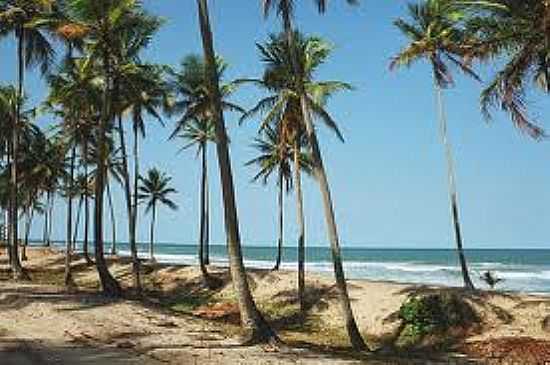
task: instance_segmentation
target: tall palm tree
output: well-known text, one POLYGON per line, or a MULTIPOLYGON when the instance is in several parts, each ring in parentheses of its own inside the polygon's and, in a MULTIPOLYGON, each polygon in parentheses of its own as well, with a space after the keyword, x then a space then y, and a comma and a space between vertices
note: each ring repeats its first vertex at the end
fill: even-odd
MULTIPOLYGON (((178 117, 171 139, 177 136, 183 138, 186 142, 184 149, 196 144, 201 155, 202 164, 200 216, 200 233, 198 251, 201 270, 206 283, 209 283, 206 266, 209 262, 209 239, 207 207, 208 188, 207 177, 207 142, 215 140, 215 127, 213 121, 213 110, 209 92, 205 61, 199 55, 188 55, 181 61, 180 70, 168 69, 169 79, 168 84, 170 91, 170 96, 167 102, 166 109, 167 115, 178 117)), ((246 112, 240 107, 228 100, 237 87, 237 82, 231 82, 220 85, 222 109, 242 113, 246 112)), ((216 61, 218 76, 221 80, 228 66, 219 56, 216 61)))
POLYGON ((474 12, 469 12, 466 29, 472 38, 468 42, 470 46, 468 56, 482 61, 499 60, 499 70, 483 91, 480 98, 482 112, 487 120, 492 120, 491 109, 498 108, 509 114, 514 125, 535 139, 543 137, 545 133, 528 111, 528 102, 526 96, 529 86, 540 89, 546 94, 550 94, 550 59, 549 55, 550 43, 550 0, 527 0, 523 1, 503 0, 488 0, 479 4, 475 3, 468 8, 474 12))
POLYGON ((279 342, 276 334, 263 317, 257 307, 252 296, 247 278, 243 260, 232 172, 228 146, 228 139, 225 124, 219 76, 217 72, 216 54, 214 50, 213 37, 209 19, 208 0, 197 0, 197 8, 206 69, 206 75, 209 94, 212 105, 217 145, 217 151, 224 206, 224 215, 231 276, 238 301, 243 329, 248 333, 250 342, 279 342))
MULTIPOLYGON (((11 165, 11 193, 9 218, 11 226, 11 244, 13 249, 17 251, 18 243, 18 216, 17 212, 18 206, 17 200, 18 182, 18 166, 16 157, 18 154, 22 112, 24 96, 24 84, 25 68, 40 65, 42 73, 46 73, 53 60, 54 50, 46 34, 57 35, 56 30, 63 18, 60 7, 55 0, 5 0, 0 6, 0 17, 1 21, 0 32, 0 39, 13 32, 17 38, 17 76, 17 89, 18 101, 15 106, 15 120, 13 126, 10 146, 12 158, 11 165)), ((13 273, 16 278, 27 278, 19 264, 15 263, 13 267, 13 273)))
POLYGON ((159 90, 162 95, 163 90, 158 67, 143 64, 140 58, 140 53, 149 43, 153 36, 158 30, 162 22, 158 17, 153 16, 141 11, 138 15, 128 20, 135 25, 121 29, 118 35, 118 45, 115 50, 115 63, 113 84, 115 93, 113 102, 117 123, 117 129, 122 159, 123 184, 126 203, 126 210, 129 223, 128 227, 130 248, 132 258, 133 286, 137 295, 141 295, 140 265, 136 240, 137 220, 138 216, 136 199, 139 171, 138 141, 140 132, 145 132, 143 123, 141 122, 142 116, 135 113, 148 108, 153 112, 155 118, 160 120, 155 110, 159 105, 154 105, 159 99, 159 90), (124 129, 123 116, 129 109, 133 109, 132 117, 134 136, 134 172, 133 187, 130 176, 128 152, 124 129))
POLYGON ((396 20, 394 24, 411 42, 406 47, 394 57, 390 65, 391 69, 406 66, 411 66, 413 62, 425 58, 431 65, 433 74, 441 136, 445 151, 449 187, 450 209, 457 250, 465 288, 473 290, 474 286, 469 274, 467 263, 463 248, 463 239, 459 217, 459 210, 456 183, 456 176, 451 145, 448 134, 446 116, 443 98, 443 90, 455 84, 447 61, 456 66, 466 74, 479 79, 466 61, 462 59, 466 50, 461 46, 467 43, 466 34, 459 26, 458 21, 463 18, 463 12, 452 1, 444 0, 427 0, 421 3, 408 5, 410 23, 403 19, 396 20))
POLYGON ((246 163, 247 166, 256 165, 259 167, 259 172, 251 179, 255 182, 261 180, 264 185, 267 185, 269 179, 272 174, 276 174, 278 190, 278 229, 277 252, 276 262, 273 270, 279 270, 281 263, 284 238, 284 193, 290 191, 292 184, 292 173, 291 168, 292 154, 290 144, 283 132, 281 127, 277 130, 267 126, 264 130, 260 137, 256 137, 252 146, 260 155, 246 163))
MULTIPOLYGON (((313 169, 322 197, 328 234, 332 253, 334 270, 339 296, 339 300, 345 322, 345 326, 352 346, 356 351, 363 351, 368 349, 361 335, 354 317, 350 302, 342 261, 340 244, 331 192, 318 140, 311 115, 318 107, 310 102, 306 92, 305 85, 301 82, 297 82, 298 93, 300 100, 300 106, 302 114, 302 119, 312 153, 313 169)), ((293 12, 295 7, 294 0, 261 0, 266 18, 273 9, 281 18, 284 32, 291 57, 292 68, 298 80, 302 77, 302 71, 298 62, 294 38, 295 32, 293 26, 293 12)), ((321 14, 326 11, 327 0, 313 0, 321 14)), ((346 0, 347 3, 356 4, 359 0, 346 0)))
POLYGON ((154 168, 147 171, 147 177, 140 176, 140 183, 138 197, 142 202, 146 203, 145 213, 151 212, 150 241, 149 251, 151 260, 155 262, 154 253, 154 232, 156 220, 157 209, 157 205, 160 204, 165 206, 172 210, 177 210, 177 205, 169 196, 178 192, 170 186, 172 178, 161 172, 158 169, 154 168))
POLYGON ((29 279, 28 273, 22 267, 19 255, 19 244, 17 234, 13 232, 17 225, 20 205, 18 199, 22 193, 20 176, 14 182, 14 174, 19 172, 13 168, 28 156, 23 149, 18 148, 14 150, 14 142, 18 145, 22 142, 27 142, 22 146, 30 145, 28 134, 32 127, 30 120, 35 111, 20 111, 19 109, 25 104, 25 100, 21 100, 21 94, 14 86, 0 86, 0 117, 4 124, 5 130, 2 134, 3 142, 7 150, 7 162, 5 171, 6 176, 4 188, 7 188, 6 201, 4 205, 8 211, 8 251, 10 260, 10 264, 13 276, 17 279, 29 279), (19 123, 19 130, 14 139, 13 131, 17 123, 19 123), (14 184, 16 181, 18 185, 14 192, 14 184))
MULTIPOLYGON (((300 105, 300 93, 297 84, 301 82, 305 83, 307 93, 312 102, 316 103, 316 110, 313 115, 335 133, 339 139, 344 141, 337 125, 324 105, 331 95, 337 92, 350 89, 350 85, 337 81, 317 81, 313 79, 313 75, 320 65, 325 62, 330 53, 330 46, 321 39, 313 37, 306 38, 297 33, 292 37, 296 42, 296 52, 299 66, 303 71, 304 76, 301 81, 296 77, 291 59, 291 53, 284 35, 278 36, 272 36, 267 44, 258 46, 261 57, 265 65, 265 70, 262 78, 258 80, 253 79, 244 81, 252 82, 268 92, 267 96, 259 101, 248 113, 244 115, 242 120, 261 114, 261 129, 268 125, 272 125, 276 128, 284 131, 291 143, 294 160, 294 182, 296 190, 297 222, 299 230, 298 241, 298 294, 301 310, 305 310, 304 296, 305 288, 305 223, 303 209, 303 200, 301 174, 303 165, 300 161, 303 147, 307 147, 308 141, 300 105)), ((312 173, 313 161, 311 157, 310 164, 308 174, 312 173)))
MULTIPOLYGON (((104 257, 103 221, 105 182, 107 163, 107 132, 113 124, 116 110, 112 105, 116 95, 114 82, 118 65, 117 57, 122 46, 123 35, 133 31, 138 32, 143 24, 140 20, 145 14, 139 1, 135 0, 68 0, 68 12, 73 22, 85 29, 87 42, 86 54, 92 59, 98 61, 103 79, 103 94, 99 122, 95 132, 99 149, 96 163, 98 170, 95 188, 94 228, 96 265, 101 281, 103 292, 109 296, 121 296, 121 285, 113 278, 108 269, 104 257)), ((134 259, 134 268, 139 264, 134 259)))
POLYGON ((209 192, 208 183, 208 167, 207 150, 209 142, 215 141, 214 124, 209 120, 198 121, 198 118, 186 123, 185 127, 176 135, 183 140, 185 144, 182 148, 183 151, 196 145, 197 151, 197 156, 200 156, 201 164, 200 205, 199 229, 200 234, 198 246, 198 253, 199 263, 204 280, 208 285, 209 281, 208 272, 206 266, 208 263, 206 257, 209 244, 208 240, 209 236, 208 217, 208 196, 209 192))

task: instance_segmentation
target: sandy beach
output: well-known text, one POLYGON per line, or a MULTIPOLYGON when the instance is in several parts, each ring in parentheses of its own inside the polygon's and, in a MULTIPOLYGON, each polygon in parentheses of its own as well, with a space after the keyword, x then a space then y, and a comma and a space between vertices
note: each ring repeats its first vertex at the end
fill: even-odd
MULTIPOLYGON (((378 349, 375 355, 353 355, 348 351, 332 279, 328 276, 309 274, 307 282, 308 312, 306 318, 299 317, 296 299, 296 274, 291 271, 272 272, 263 270, 252 270, 250 276, 254 295, 260 307, 287 344, 284 348, 254 347, 239 346, 239 317, 231 285, 228 281, 226 269, 211 267, 210 271, 222 283, 218 290, 208 290, 202 287, 198 267, 144 264, 146 295, 142 300, 108 300, 97 294, 98 284, 96 271, 80 259, 73 263, 78 290, 69 294, 61 287, 63 268, 63 254, 45 249, 31 249, 27 263, 33 282, 24 284, 12 282, 9 278, 7 264, 2 255, 0 289, 0 358, 3 364, 309 364, 415 364, 434 363, 541 364, 550 359, 550 298, 545 297, 493 292, 464 293, 457 289, 357 280, 348 282, 354 311, 361 330, 373 348, 378 349), (388 349, 400 326, 397 314, 401 304, 410 296, 442 290, 460 293, 480 317, 479 327, 461 334, 452 346, 441 353, 433 351, 402 354, 388 349)), ((126 286, 131 278, 128 262, 114 258, 110 263, 110 269, 126 286)))

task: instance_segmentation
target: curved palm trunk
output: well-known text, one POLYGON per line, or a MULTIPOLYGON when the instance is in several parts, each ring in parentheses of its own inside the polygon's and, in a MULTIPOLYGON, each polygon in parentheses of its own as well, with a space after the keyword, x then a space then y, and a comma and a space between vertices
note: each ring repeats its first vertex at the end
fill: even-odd
POLYGON ((156 262, 156 260, 154 256, 154 232, 156 220, 156 202, 153 202, 152 209, 152 213, 150 231, 150 238, 149 253, 150 259, 152 262, 156 262))
POLYGON ((18 185, 18 164, 19 142, 19 131, 21 119, 21 115, 22 101, 24 92, 23 88, 24 82, 24 71, 25 63, 24 54, 25 32, 22 24, 19 29, 18 46, 18 89, 15 116, 15 122, 12 131, 12 157, 11 170, 10 193, 10 198, 11 214, 10 218, 11 228, 11 268, 14 279, 29 279, 28 275, 23 269, 19 258, 18 219, 18 201, 17 197, 18 185))
POLYGON ((284 232, 284 177, 282 173, 280 173, 279 180, 278 203, 278 209, 279 213, 278 218, 279 219, 278 224, 279 231, 278 237, 277 254, 276 261, 275 265, 273 269, 275 271, 279 271, 282 259, 283 240, 284 232))
POLYGON ((447 166, 447 172, 449 184, 450 211, 457 248, 457 251, 465 289, 474 290, 475 288, 469 274, 467 263, 464 252, 463 247, 462 235, 459 217, 459 213, 456 183, 456 177, 453 160, 451 143, 448 138, 447 127, 447 122, 445 112, 441 87, 436 84, 436 94, 441 132, 442 142, 444 146, 445 150, 447 166))
POLYGON ((109 54, 104 49, 103 60, 104 74, 106 81, 106 85, 103 97, 103 109, 99 127, 97 131, 98 148, 99 150, 97 161, 97 174, 95 188, 94 232, 95 250, 95 260, 103 291, 106 296, 113 297, 120 297, 123 292, 117 280, 111 274, 108 269, 104 256, 104 226, 103 221, 104 209, 104 194, 106 175, 107 154, 106 145, 107 141, 106 132, 111 116, 110 100, 112 92, 112 79, 109 54))
POLYGON ((279 340, 276 334, 263 317, 257 308, 251 293, 247 278, 243 260, 240 238, 233 180, 227 137, 219 87, 219 79, 216 69, 216 62, 209 17, 207 0, 197 0, 199 22, 204 53, 207 69, 208 84, 212 98, 217 146, 217 151, 224 205, 224 213, 230 269, 234 289, 237 295, 243 329, 248 332, 251 342, 278 342, 279 340))
POLYGON ((72 196, 74 185, 74 174, 76 155, 76 146, 73 146, 72 148, 70 164, 69 185, 69 193, 67 211, 67 233, 66 242, 65 263, 65 267, 64 282, 66 287, 71 287, 73 283, 71 269, 72 242, 73 216, 73 200, 72 196))
POLYGON ((296 192, 296 200, 297 214, 296 214, 299 233, 298 240, 298 298, 301 312, 304 313, 306 308, 305 307, 305 226, 303 204, 303 199, 301 175, 300 152, 299 134, 294 143, 294 181, 296 192))
MULTIPOLYGON (((333 264, 340 305, 345 322, 345 326, 353 349, 357 351, 369 350, 361 335, 354 317, 350 302, 342 261, 339 239, 330 189, 317 138, 310 113, 307 99, 303 92, 301 92, 300 102, 302 111, 302 115, 309 141, 311 146, 314 169, 315 176, 319 184, 319 188, 322 196, 325 217, 332 254, 333 264)), ((291 19, 289 12, 284 12, 283 17, 284 29, 287 39, 293 65, 294 72, 299 75, 300 71, 294 46, 294 37, 291 19)))
POLYGON ((138 256, 136 240, 136 231, 133 218, 133 213, 132 200, 129 171, 127 151, 122 120, 122 118, 119 114, 118 119, 118 125, 119 139, 122 151, 123 175, 124 185, 124 189, 128 219, 129 237, 132 262, 132 267, 133 285, 134 289, 138 295, 141 293, 140 268, 140 262, 138 256))
POLYGON ((207 224, 206 210, 207 200, 207 185, 206 187, 207 180, 206 171, 207 167, 206 142, 201 142, 201 163, 202 167, 201 186, 200 209, 200 236, 198 248, 199 252, 198 251, 200 269, 205 282, 208 282, 208 271, 206 267, 205 253, 206 245, 207 245, 206 240, 207 232, 206 234, 207 224))
POLYGON ((111 191, 111 186, 110 182, 108 182, 106 187, 108 200, 110 211, 111 224, 112 232, 112 242, 110 254, 113 256, 115 256, 117 252, 116 247, 116 219, 113 202, 111 191))

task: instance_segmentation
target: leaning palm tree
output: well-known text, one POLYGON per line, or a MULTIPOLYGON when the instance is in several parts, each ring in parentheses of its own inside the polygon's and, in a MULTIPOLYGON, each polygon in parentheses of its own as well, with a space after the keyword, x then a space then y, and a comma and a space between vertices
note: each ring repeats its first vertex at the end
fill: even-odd
POLYGON ((284 193, 290 191, 292 184, 292 175, 291 166, 292 156, 291 143, 284 134, 282 128, 276 129, 266 126, 260 136, 255 139, 252 147, 260 154, 245 164, 248 166, 257 165, 259 170, 252 180, 254 182, 260 181, 266 186, 272 174, 276 175, 278 190, 278 229, 277 252, 276 261, 273 270, 279 270, 282 260, 282 256, 284 237, 284 193))
POLYGON ((185 144, 181 150, 185 150, 194 146, 197 148, 197 156, 200 155, 201 165, 200 210, 200 231, 198 255, 201 272, 206 283, 210 282, 206 265, 208 264, 207 257, 209 243, 208 241, 209 233, 208 220, 209 222, 208 211, 208 196, 209 192, 208 183, 208 164, 207 153, 208 143, 215 141, 214 124, 209 120, 199 121, 198 119, 194 119, 185 125, 182 131, 178 132, 177 137, 181 138, 185 144))
POLYGON ((177 206, 170 196, 178 192, 170 186, 172 178, 161 172, 157 168, 153 168, 147 171, 147 177, 140 176, 140 180, 141 184, 138 190, 138 197, 142 202, 146 203, 145 213, 151 213, 150 240, 149 252, 151 261, 156 261, 154 255, 154 234, 158 204, 164 205, 172 210, 177 210, 177 206))
POLYGON ((509 114, 514 125, 535 139, 539 139, 545 135, 544 131, 529 113, 526 95, 530 86, 534 89, 541 89, 545 94, 550 94, 550 61, 548 57, 548 50, 550 46, 550 2, 546 0, 526 0, 522 1, 502 0, 485 0, 480 5, 476 2, 468 8, 472 11, 467 21, 467 30, 472 37, 468 56, 483 61, 499 60, 499 70, 483 91, 480 98, 482 113, 487 120, 492 120, 492 108, 499 108, 509 114))
POLYGON ((437 104, 437 110, 442 141, 445 149, 449 187, 450 209, 457 250, 465 288, 473 290, 474 286, 469 274, 467 263, 463 248, 463 239, 459 217, 459 210, 456 183, 456 176, 451 145, 448 134, 446 117, 443 98, 443 90, 454 85, 454 80, 447 62, 458 67, 462 71, 478 80, 478 77, 463 58, 465 51, 463 45, 467 44, 466 34, 460 27, 459 21, 463 18, 463 12, 450 0, 427 0, 421 3, 408 5, 409 14, 411 22, 401 19, 395 20, 395 25, 411 42, 391 60, 390 69, 406 66, 410 66, 417 60, 426 59, 432 67, 437 104))
MULTIPOLYGON (((202 272, 206 282, 208 283, 206 266, 209 262, 209 246, 208 242, 209 232, 207 226, 209 219, 207 212, 207 199, 208 195, 207 180, 207 142, 215 140, 215 127, 213 121, 213 112, 206 74, 206 67, 204 59, 197 55, 189 55, 182 60, 180 69, 176 70, 172 69, 168 70, 169 79, 168 84, 171 94, 166 104, 166 110, 167 114, 178 118, 173 132, 170 137, 171 139, 177 136, 182 137, 186 142, 185 148, 197 145, 203 162, 201 185, 200 233, 198 249, 198 254, 202 272)), ((220 85, 222 109, 242 113, 246 112, 240 107, 228 100, 237 87, 237 82, 231 82, 220 85)), ((216 63, 218 77, 222 80, 228 65, 218 56, 216 63)))
POLYGON ((228 144, 228 139, 225 124, 219 76, 217 69, 216 56, 209 16, 208 0, 197 0, 198 15, 206 68, 206 76, 209 94, 211 99, 217 145, 217 151, 224 206, 224 215, 231 277, 238 301, 242 326, 249 337, 249 342, 278 342, 279 338, 260 313, 252 296, 245 269, 243 259, 236 204, 235 193, 228 144))
MULTIPOLYGON (((261 0, 266 18, 273 9, 281 18, 287 45, 289 50, 293 73, 298 80, 296 85, 300 102, 301 117, 311 150, 314 169, 313 169, 322 197, 329 240, 331 247, 335 277, 339 295, 339 299, 346 326, 347 333, 353 348, 359 352, 368 349, 361 335, 353 314, 350 301, 342 261, 340 244, 331 192, 325 167, 323 161, 319 143, 311 115, 312 111, 319 110, 319 106, 311 102, 307 95, 305 84, 299 79, 304 76, 299 64, 294 37, 295 33, 293 22, 295 4, 294 0, 261 0)), ((320 13, 325 12, 327 0, 314 0, 320 13)), ((356 4, 359 0, 345 0, 351 4, 356 4)))
MULTIPOLYGON (((302 182, 301 178, 303 163, 300 162, 302 154, 302 148, 308 146, 308 139, 303 121, 300 105, 300 95, 292 63, 290 59, 290 51, 284 36, 271 36, 271 40, 264 45, 257 45, 265 66, 265 70, 262 78, 258 80, 245 80, 255 84, 268 92, 267 96, 259 101, 248 113, 243 116, 243 120, 257 115, 261 115, 261 129, 268 125, 283 131, 292 144, 294 171, 294 182, 296 190, 297 222, 299 228, 298 245, 298 294, 301 310, 305 310, 304 294, 305 290, 305 223, 303 209, 302 182)), ((313 37, 305 37, 297 32, 292 38, 297 42, 296 49, 299 66, 303 71, 304 78, 298 82, 304 82, 309 99, 317 105, 316 111, 312 114, 316 120, 323 122, 343 142, 343 138, 336 123, 325 108, 325 102, 336 92, 351 89, 350 85, 337 81, 316 81, 313 76, 320 65, 324 63, 330 54, 330 46, 321 39, 313 37)), ((305 172, 311 175, 313 164, 312 158, 310 164, 305 172)))

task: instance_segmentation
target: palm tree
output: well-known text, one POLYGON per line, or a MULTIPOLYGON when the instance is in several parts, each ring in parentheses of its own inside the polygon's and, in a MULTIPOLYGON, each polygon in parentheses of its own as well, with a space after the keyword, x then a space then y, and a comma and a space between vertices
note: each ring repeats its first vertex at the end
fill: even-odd
POLYGON ((151 261, 155 262, 154 253, 154 231, 156 219, 157 207, 159 203, 173 210, 177 210, 177 205, 171 200, 170 195, 177 193, 175 189, 169 186, 172 178, 161 172, 155 168, 148 170, 146 177, 139 176, 141 184, 139 188, 138 198, 146 204, 145 214, 151 212, 150 243, 149 249, 151 261))
MULTIPOLYGON (((312 153, 313 169, 322 197, 328 234, 333 258, 333 263, 340 304, 342 309, 347 331, 352 347, 357 351, 365 351, 367 347, 360 333, 352 311, 343 268, 339 238, 330 188, 318 140, 311 115, 311 112, 319 109, 308 96, 303 82, 297 82, 296 86, 298 90, 302 119, 312 153)), ((296 44, 294 40, 295 31, 292 24, 294 5, 294 0, 261 0, 266 18, 272 10, 276 10, 282 21, 287 44, 290 54, 290 59, 295 76, 299 79, 302 75, 296 51, 296 44)), ((320 13, 325 12, 327 0, 314 0, 320 13)), ((345 0, 351 4, 356 4, 359 0, 345 0)))
MULTIPOLYGON (((313 169, 313 161, 311 156, 308 167, 300 162, 302 154, 302 148, 307 146, 308 140, 303 121, 299 95, 296 78, 291 60, 291 53, 285 38, 281 36, 271 36, 270 41, 265 45, 257 45, 266 68, 262 79, 244 80, 255 84, 268 92, 267 96, 259 101, 243 118, 243 120, 260 114, 262 119, 260 130, 269 125, 284 131, 291 143, 294 162, 294 181, 296 188, 297 221, 299 230, 298 243, 298 294, 301 311, 305 310, 304 296, 305 288, 305 227, 301 175, 303 166, 307 167, 306 173, 311 174, 313 169)), ((342 142, 343 138, 336 123, 324 107, 325 103, 333 93, 350 89, 350 85, 336 81, 315 81, 312 76, 320 65, 325 62, 330 53, 330 46, 321 39, 313 37, 305 38, 297 32, 293 37, 297 43, 296 50, 299 66, 303 71, 304 76, 302 82, 306 83, 306 90, 312 101, 318 104, 314 116, 334 132, 342 142)))
MULTIPOLYGON (((206 283, 209 283, 206 266, 209 262, 209 239, 207 207, 208 188, 207 177, 207 142, 215 140, 215 127, 213 121, 213 110, 209 95, 205 61, 199 55, 189 55, 182 60, 180 70, 168 69, 169 78, 168 84, 171 96, 167 101, 166 110, 167 114, 178 118, 175 129, 170 137, 172 139, 177 136, 183 138, 186 143, 183 150, 197 144, 201 156, 202 164, 200 216, 200 234, 198 248, 198 253, 201 270, 206 283)), ((241 113, 245 112, 241 107, 227 100, 237 88, 237 82, 230 82, 220 86, 222 109, 241 113)), ((217 72, 221 80, 228 66, 219 56, 216 61, 217 72)))
POLYGON ((121 29, 118 35, 119 44, 115 51, 115 63, 113 84, 115 93, 113 102, 117 123, 117 128, 122 159, 123 182, 128 220, 129 240, 132 259, 133 285, 137 295, 141 294, 140 265, 136 241, 137 217, 137 190, 139 171, 139 133, 141 132, 143 138, 145 131, 141 113, 145 109, 157 119, 162 122, 156 111, 160 96, 164 92, 161 81, 160 69, 152 65, 143 64, 140 59, 140 53, 144 47, 148 45, 155 32, 159 29, 161 22, 159 18, 141 12, 131 20, 136 25, 121 29), (130 108, 132 117, 134 136, 134 172, 133 187, 130 179, 130 175, 126 140, 124 131, 123 114, 127 113, 130 108))
POLYGON ((277 243, 277 253, 276 262, 273 270, 279 270, 281 264, 284 236, 284 193, 290 191, 292 184, 292 173, 291 169, 292 153, 290 143, 280 127, 278 131, 268 126, 264 130, 261 136, 256 138, 252 147, 258 151, 259 156, 246 163, 247 166, 253 165, 257 165, 260 170, 253 178, 254 183, 260 179, 265 186, 273 173, 277 176, 278 196, 279 237, 277 243))
MULTIPOLYGON (((15 106, 15 118, 13 126, 10 146, 12 158, 11 165, 11 192, 9 221, 11 225, 11 246, 17 252, 18 242, 18 216, 17 212, 18 206, 17 200, 18 182, 18 169, 17 158, 19 146, 19 136, 22 120, 22 111, 24 96, 24 84, 25 68, 39 65, 43 74, 47 72, 53 60, 54 52, 46 34, 55 35, 63 16, 56 1, 50 0, 5 0, 0 6, 0 17, 1 21, 0 39, 13 32, 17 38, 18 77, 17 88, 18 101, 15 106)), ((15 263, 13 267, 13 273, 16 278, 27 278, 19 264, 15 263)))
POLYGON ((213 37, 209 19, 208 0, 197 0, 198 15, 206 69, 206 77, 211 104, 217 144, 217 151, 224 205, 224 215, 231 276, 239 305, 242 327, 248 334, 251 342, 278 342, 279 340, 276 334, 263 317, 257 308, 251 293, 244 266, 238 221, 232 172, 228 146, 228 139, 225 124, 219 76, 217 69, 216 54, 214 50, 213 37))
POLYGON ((500 0, 488 0, 478 4, 474 3, 470 8, 474 10, 468 18, 466 29, 472 39, 468 40, 469 45, 468 56, 484 61, 489 60, 504 60, 503 64, 499 63, 499 70, 483 91, 480 98, 482 112, 487 121, 492 119, 491 108, 499 108, 509 114, 514 125, 535 139, 539 139, 545 135, 544 131, 529 114, 526 93, 530 84, 546 93, 550 94, 550 69, 548 53, 550 46, 550 1, 544 0, 528 0, 522 1, 500 0))
POLYGON ((16 88, 12 86, 0 86, 0 117, 5 125, 5 132, 2 133, 3 142, 6 147, 7 151, 6 177, 4 186, 7 190, 5 205, 8 211, 8 231, 9 235, 8 240, 8 251, 10 259, 10 265, 14 278, 28 280, 29 276, 22 266, 19 255, 19 243, 16 231, 19 211, 20 206, 18 199, 21 195, 22 189, 19 189, 21 181, 18 175, 17 182, 18 185, 14 192, 14 173, 18 173, 14 166, 19 164, 26 156, 25 151, 19 148, 14 149, 14 141, 17 146, 21 142, 25 142, 27 146, 30 145, 28 135, 32 128, 30 123, 30 119, 34 113, 34 110, 24 111, 20 111, 26 100, 21 100, 20 94, 16 88), (20 129, 14 139, 13 131, 18 122, 20 129))
MULTIPOLYGON (((98 61, 103 79, 101 111, 98 125, 95 132, 99 149, 96 162, 98 170, 95 188, 95 197, 94 226, 96 266, 101 280, 103 291, 108 296, 121 296, 121 288, 119 284, 110 273, 107 267, 104 256, 103 222, 105 182, 107 163, 107 132, 114 122, 113 118, 117 108, 113 108, 113 101, 116 97, 114 83, 118 65, 116 56, 119 54, 125 34, 129 32, 139 32, 143 23, 139 21, 146 15, 137 0, 68 0, 68 11, 73 22, 80 25, 86 32, 87 43, 86 54, 90 59, 98 61)), ((139 264, 134 259, 134 267, 139 264)))
POLYGON ((204 280, 208 285, 209 281, 208 272, 206 266, 208 264, 206 256, 208 251, 208 235, 209 237, 208 216, 208 180, 207 149, 208 143, 215 140, 214 126, 212 122, 208 120, 200 121, 197 119, 187 122, 183 130, 179 132, 177 136, 185 141, 185 145, 181 148, 184 150, 196 146, 197 148, 197 156, 200 155, 202 172, 201 175, 200 200, 200 234, 198 248, 199 263, 204 280))
POLYGON ((391 69, 410 65, 417 60, 424 59, 428 60, 432 68, 437 104, 437 108, 442 140, 445 150, 449 186, 450 208, 453 229, 465 288, 473 290, 474 286, 469 274, 463 247, 463 240, 459 217, 459 211, 454 164, 451 144, 448 137, 447 124, 443 98, 443 90, 455 84, 447 61, 456 66, 466 74, 478 79, 477 75, 462 58, 466 52, 461 45, 466 44, 466 33, 459 28, 457 21, 463 17, 463 11, 450 1, 442 0, 428 0, 419 4, 409 4, 408 8, 411 22, 401 19, 395 20, 395 26, 412 42, 395 56, 390 65, 391 69))

